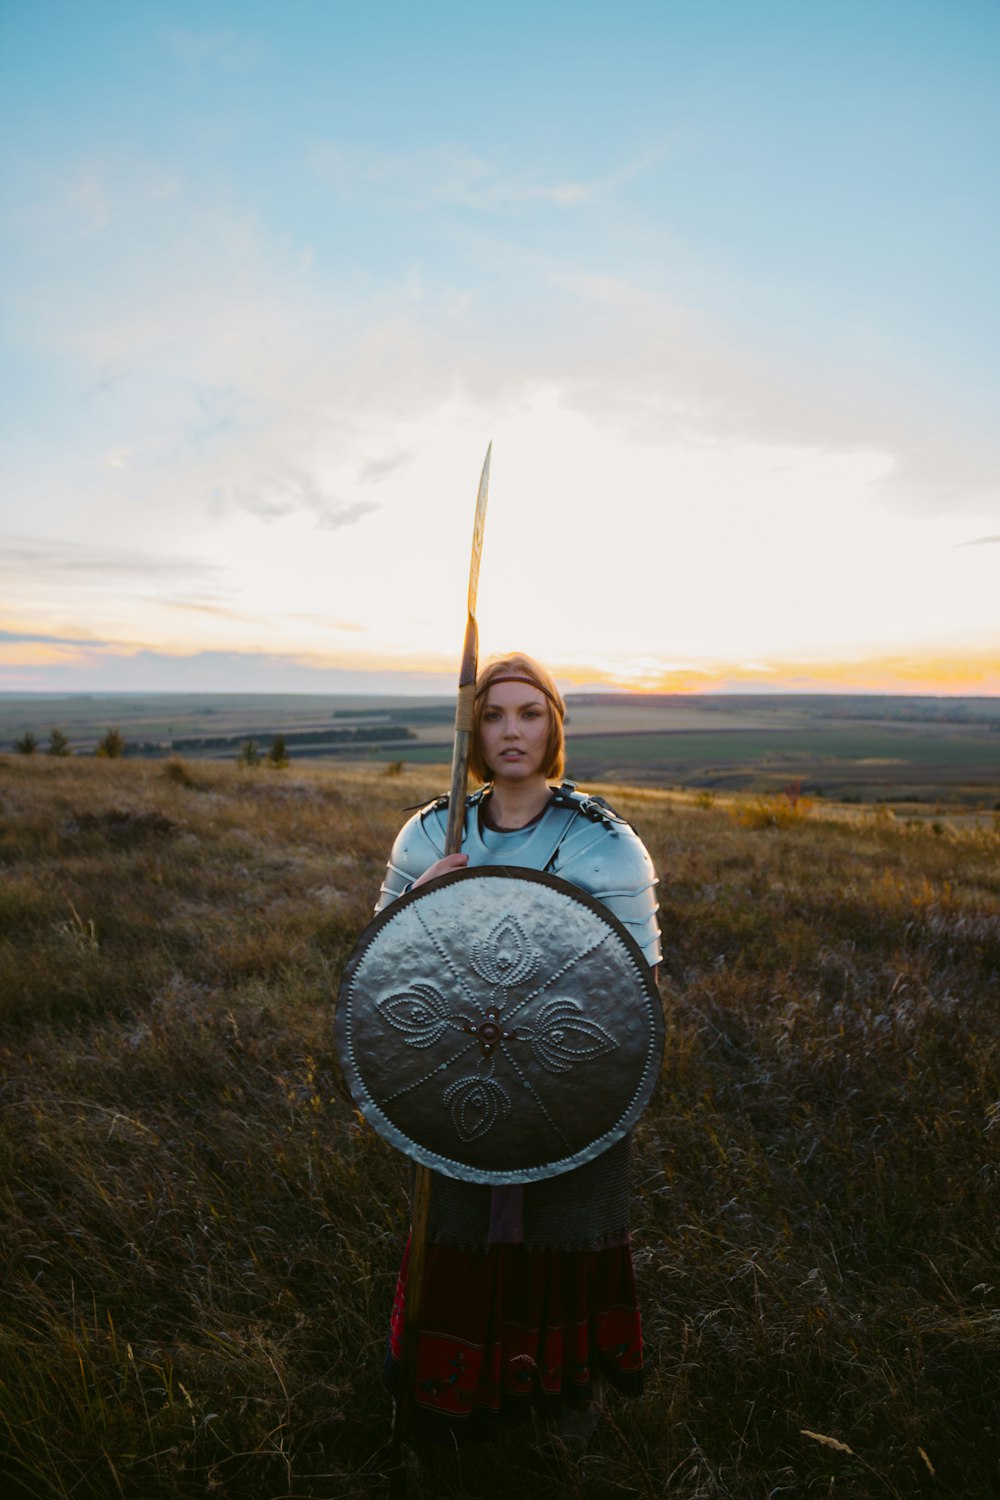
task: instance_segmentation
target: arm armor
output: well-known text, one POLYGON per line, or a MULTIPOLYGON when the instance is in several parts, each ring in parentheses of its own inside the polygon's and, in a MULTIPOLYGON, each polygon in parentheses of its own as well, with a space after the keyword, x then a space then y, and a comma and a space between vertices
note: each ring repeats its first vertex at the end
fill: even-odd
POLYGON ((420 809, 403 826, 395 840, 375 910, 376 914, 409 889, 417 878, 434 863, 444 856, 447 812, 447 798, 442 798, 420 809))
POLYGON ((549 870, 602 901, 638 943, 649 965, 656 965, 662 957, 657 916, 656 872, 645 846, 631 826, 608 810, 606 816, 592 822, 585 816, 577 818, 560 845, 549 870))

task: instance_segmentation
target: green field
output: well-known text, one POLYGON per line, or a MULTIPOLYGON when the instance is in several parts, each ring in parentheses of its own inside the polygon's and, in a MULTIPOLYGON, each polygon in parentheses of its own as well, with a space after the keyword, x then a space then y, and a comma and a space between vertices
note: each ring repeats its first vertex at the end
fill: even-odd
MULTIPOLYGON (((1000 800, 1000 699, 833 696, 738 696, 700 697, 579 694, 568 697, 568 772, 577 781, 605 780, 720 790, 776 791, 799 783, 807 793, 835 798, 953 803, 967 808, 995 806, 1000 800)), ((0 697, 0 753, 31 731, 43 754, 51 728, 62 728, 77 754, 90 755, 106 728, 120 728, 129 754, 156 758, 178 753, 194 759, 235 760, 249 738, 263 751, 282 733, 291 759, 321 763, 366 762, 446 766, 451 762, 452 699, 318 695, 222 695, 212 698, 191 694, 53 697, 0 697)))
POLYGON ((582 779, 596 776, 658 783, 678 781, 695 786, 771 789, 801 779, 806 790, 819 788, 834 795, 862 786, 890 791, 901 797, 920 788, 939 788, 942 793, 962 791, 973 798, 995 799, 1000 791, 1000 738, 987 732, 942 734, 913 728, 886 730, 865 726, 845 726, 837 720, 826 729, 785 729, 663 735, 638 734, 576 737, 568 744, 572 770, 582 779))

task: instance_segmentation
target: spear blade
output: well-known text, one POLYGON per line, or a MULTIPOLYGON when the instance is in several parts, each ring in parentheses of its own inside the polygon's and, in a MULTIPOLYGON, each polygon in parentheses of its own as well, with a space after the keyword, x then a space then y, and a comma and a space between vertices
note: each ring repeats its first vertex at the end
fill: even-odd
POLYGON ((492 445, 490 442, 486 453, 479 486, 474 524, 468 594, 468 615, 474 618, 476 614, 479 575, 482 555, 487 506, 492 445))
POLYGON ((476 609, 487 505, 492 444, 490 442, 484 462, 478 493, 473 533, 469 580, 467 622, 459 680, 445 853, 459 853, 464 827, 465 797, 468 778, 468 761, 474 722, 475 686, 478 663, 478 631, 476 609))

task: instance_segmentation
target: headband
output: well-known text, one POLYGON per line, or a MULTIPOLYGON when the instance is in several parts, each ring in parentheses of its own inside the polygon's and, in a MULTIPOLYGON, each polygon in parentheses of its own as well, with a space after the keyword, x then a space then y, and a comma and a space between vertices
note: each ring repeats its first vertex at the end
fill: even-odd
POLYGON ((502 676, 493 677, 476 690, 476 697, 478 698, 496 684, 507 682, 519 682, 527 684, 542 692, 554 706, 562 718, 565 712, 564 705, 546 688, 542 684, 531 677, 511 674, 502 676))

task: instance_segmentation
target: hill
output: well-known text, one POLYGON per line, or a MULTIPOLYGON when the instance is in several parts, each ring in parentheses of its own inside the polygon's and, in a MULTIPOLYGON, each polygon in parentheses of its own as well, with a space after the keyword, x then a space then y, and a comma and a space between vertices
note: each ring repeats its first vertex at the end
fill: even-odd
MULTIPOLYGON (((245 770, 223 764, 0 756, 0 1213, 7 1270, 0 1344, 0 1466, 12 1494, 60 1499, 383 1495, 389 1413, 379 1378, 393 1281, 406 1226, 407 1167, 362 1124, 343 1086, 330 1026, 340 970, 368 916, 403 809, 439 789, 440 773, 331 767, 245 770)), ((827 809, 786 797, 710 797, 620 786, 607 794, 640 829, 661 872, 667 1050, 662 1081, 638 1131, 634 1245, 650 1366, 649 1392, 638 1404, 611 1404, 583 1464, 522 1434, 483 1455, 441 1455, 412 1480, 414 1496, 733 1497, 834 1493, 845 1497, 994 1496, 1000 1477, 1000 1309, 995 1238, 1000 1120, 1000 829, 892 819, 887 810, 827 809)))

